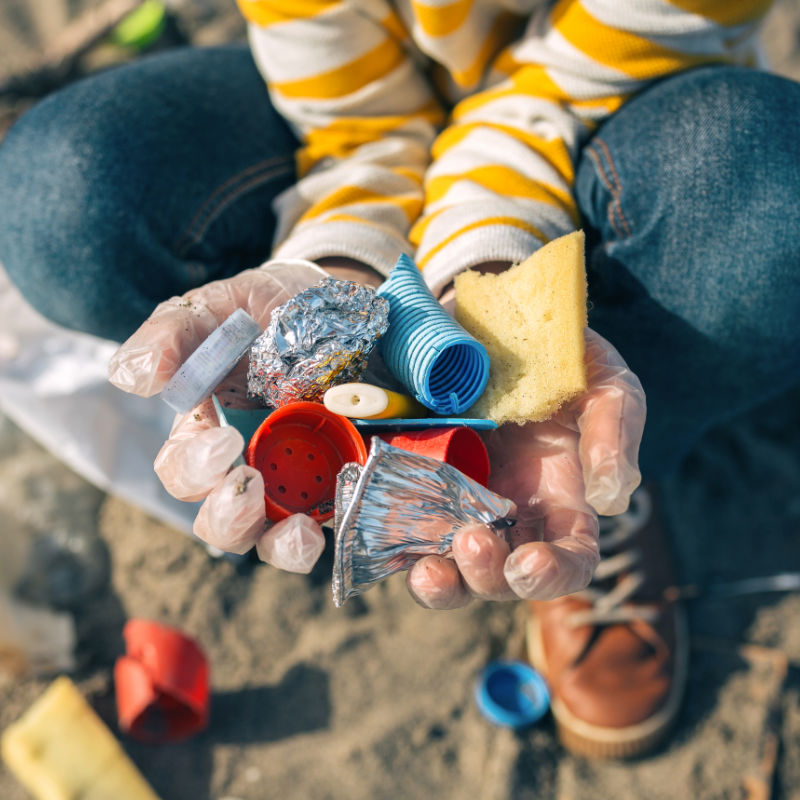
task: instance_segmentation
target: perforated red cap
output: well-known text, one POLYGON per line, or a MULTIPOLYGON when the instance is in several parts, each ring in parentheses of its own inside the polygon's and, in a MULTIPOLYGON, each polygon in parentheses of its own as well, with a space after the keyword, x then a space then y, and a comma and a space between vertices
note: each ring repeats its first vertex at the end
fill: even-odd
POLYGON ((300 401, 288 404, 274 411, 259 427, 249 442, 245 455, 247 464, 260 471, 264 479, 266 516, 274 522, 296 513, 304 513, 318 521, 329 519, 333 514, 337 474, 346 462, 366 463, 367 449, 360 434, 349 420, 328 410, 320 403, 300 401))

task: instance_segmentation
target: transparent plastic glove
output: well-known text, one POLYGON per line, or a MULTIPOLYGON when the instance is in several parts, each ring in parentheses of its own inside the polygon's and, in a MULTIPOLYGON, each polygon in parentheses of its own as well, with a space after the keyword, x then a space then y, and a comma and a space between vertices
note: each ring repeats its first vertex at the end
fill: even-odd
POLYGON ((519 514, 509 545, 483 526, 469 526, 456 533, 453 540, 453 559, 424 557, 407 573, 409 591, 423 605, 433 608, 453 608, 466 604, 472 596, 495 600, 528 599, 547 600, 585 588, 599 559, 597 513, 608 515, 623 512, 640 480, 637 459, 646 413, 645 395, 638 379, 628 368, 617 351, 602 337, 587 328, 585 335, 588 391, 562 409, 552 420, 520 426, 507 424, 485 436, 492 466, 491 489, 517 503, 519 514))
MULTIPOLYGON (((272 310, 299 292, 317 283, 327 273, 310 262, 295 260, 272 260, 258 268, 245 271, 230 279, 217 281, 161 303, 152 314, 112 357, 109 367, 109 381, 122 390, 147 397, 160 391, 180 366, 205 338, 238 307, 246 311, 265 329, 272 310)), ((209 398, 187 414, 176 416, 171 433, 155 460, 154 470, 169 493, 184 501, 205 500, 195 521, 194 533, 219 549, 237 553, 248 552, 264 533, 266 525, 263 478, 255 469, 243 466, 231 470, 231 465, 244 449, 243 437, 232 427, 221 428, 212 402, 209 398)), ((240 408, 253 406, 246 398, 247 359, 245 357, 215 390, 224 406, 240 408)))
POLYGON ((212 282, 178 297, 173 297, 159 304, 151 315, 114 355, 109 363, 109 381, 124 391, 148 398, 161 391, 178 368, 206 337, 237 308, 245 309, 265 330, 273 309, 301 291, 318 282, 326 273, 314 263, 300 260, 276 260, 269 261, 258 268, 244 271, 229 279, 212 282))
POLYGON ((294 573, 308 574, 324 550, 325 540, 322 530, 318 524, 308 516, 301 514, 294 514, 276 524, 262 535, 256 545, 259 558, 277 568, 294 573))

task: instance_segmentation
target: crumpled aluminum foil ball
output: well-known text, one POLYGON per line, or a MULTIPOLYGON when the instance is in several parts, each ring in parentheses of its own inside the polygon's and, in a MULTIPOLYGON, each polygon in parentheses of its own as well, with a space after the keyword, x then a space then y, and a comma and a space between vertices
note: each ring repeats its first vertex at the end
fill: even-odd
POLYGON ((248 375, 248 397, 274 409, 296 400, 321 401, 324 392, 333 385, 358 380, 366 367, 371 351, 388 326, 389 302, 377 296, 373 288, 329 277, 312 287, 296 295, 272 312, 269 326, 251 347, 248 375))

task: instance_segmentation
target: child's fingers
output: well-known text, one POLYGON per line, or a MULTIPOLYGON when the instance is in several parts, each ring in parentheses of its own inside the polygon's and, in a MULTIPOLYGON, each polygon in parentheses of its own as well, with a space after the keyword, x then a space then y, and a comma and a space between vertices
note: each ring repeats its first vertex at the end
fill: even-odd
POLYGON ((510 554, 504 565, 504 576, 516 596, 525 599, 549 600, 581 590, 588 585, 598 561, 596 517, 573 509, 551 509, 546 520, 546 536, 553 541, 531 542, 521 545, 510 554))
POLYGON ((153 313, 113 355, 109 363, 109 381, 122 390, 145 397, 149 397, 161 391, 180 366, 199 345, 221 322, 202 303, 193 301, 188 296, 174 297, 159 304, 153 313))
POLYGON ((638 466, 638 452, 644 426, 645 408, 630 393, 621 388, 609 387, 588 400, 578 421, 581 434, 579 451, 583 469, 587 501, 599 514, 612 515, 622 513, 627 508, 631 494, 641 482, 641 476, 638 466))
POLYGON ((485 600, 505 600, 514 599, 514 594, 504 575, 504 564, 510 553, 510 547, 504 540, 497 536, 485 525, 471 525, 463 528, 454 534, 452 547, 455 560, 464 582, 473 595, 485 600))
POLYGON ((540 428, 531 452, 538 451, 537 485, 528 502, 528 517, 535 516, 544 541, 523 544, 516 548, 505 564, 504 574, 510 586, 519 597, 545 600, 578 591, 587 585, 599 560, 597 517, 586 501, 582 472, 578 452, 578 435, 573 431, 545 422, 540 428))
POLYGON ((159 452, 154 463, 155 471, 167 491, 178 499, 191 502, 203 499, 224 477, 235 460, 243 452, 244 440, 240 433, 233 427, 220 428, 211 400, 205 402, 186 415, 178 416, 169 437, 159 452))
POLYGON ((241 308, 250 314, 263 329, 268 323, 272 310, 298 292, 318 282, 325 273, 308 262, 302 263, 274 261, 255 269, 245 270, 232 278, 213 282, 163 302, 129 339, 115 353, 109 364, 109 381, 124 391, 147 397, 160 392, 180 366, 212 331, 237 309, 241 308))
POLYGON ((463 607, 470 602, 471 596, 464 584, 455 563, 450 559, 439 556, 431 555, 419 559, 407 573, 406 582, 410 593, 419 604, 427 608, 443 610, 463 607))
POLYGON ((257 542, 264 532, 266 521, 264 503, 264 485, 262 475, 256 470, 247 466, 239 466, 230 471, 210 493, 201 507, 195 520, 193 530, 196 536, 215 547, 228 552, 240 554, 248 552, 257 542))
POLYGON ((261 560, 281 570, 302 574, 308 574, 325 548, 325 536, 319 525, 306 514, 294 514, 278 522, 260 536, 256 545, 258 555, 261 560))
POLYGON ((117 351, 109 362, 109 379, 112 384, 125 391, 146 397, 160 392, 178 369, 206 338, 231 314, 239 307, 250 313, 251 308, 257 308, 257 322, 274 307, 276 301, 289 299, 272 277, 257 270, 248 270, 230 279, 212 282, 178 297, 173 297, 159 304, 151 315, 117 351))
POLYGON ((598 525, 596 516, 587 502, 579 453, 579 436, 578 431, 554 421, 525 426, 489 439, 496 466, 491 485, 497 492, 514 500, 518 506, 516 539, 513 550, 503 564, 503 578, 516 597, 547 599, 585 588, 599 559, 597 541, 598 525))
POLYGON ((589 385, 589 392, 574 403, 570 410, 574 413, 580 434, 579 451, 586 491, 586 499, 598 513, 609 515, 621 513, 627 508, 630 496, 641 480, 638 464, 638 453, 646 416, 646 402, 644 392, 638 378, 627 366, 617 351, 604 339, 594 332, 586 329, 586 361, 589 385))

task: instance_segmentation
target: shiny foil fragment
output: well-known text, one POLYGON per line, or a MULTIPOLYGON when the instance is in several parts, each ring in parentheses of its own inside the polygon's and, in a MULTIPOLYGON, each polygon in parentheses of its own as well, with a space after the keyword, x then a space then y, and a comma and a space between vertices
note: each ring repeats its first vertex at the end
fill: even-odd
POLYGON ((366 367, 371 351, 388 326, 388 301, 375 295, 375 291, 370 287, 329 277, 312 287, 298 294, 272 311, 269 326, 251 347, 248 375, 248 397, 274 409, 296 400, 321 401, 324 392, 333 385, 358 379, 366 367))
POLYGON ((471 523, 486 523, 502 538, 517 512, 513 502, 490 491, 451 466, 431 458, 392 447, 377 437, 372 437, 370 456, 365 466, 354 463, 346 464, 338 475, 334 523, 335 539, 333 598, 337 607, 388 575, 407 569, 423 555, 446 555, 450 552, 453 535, 459 528, 471 523))

